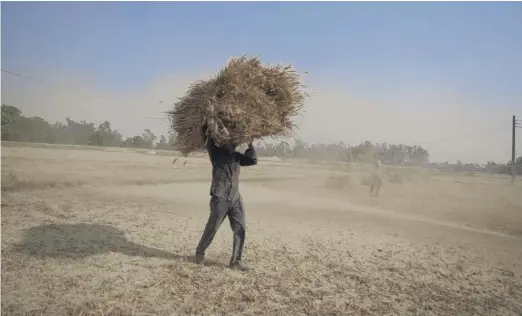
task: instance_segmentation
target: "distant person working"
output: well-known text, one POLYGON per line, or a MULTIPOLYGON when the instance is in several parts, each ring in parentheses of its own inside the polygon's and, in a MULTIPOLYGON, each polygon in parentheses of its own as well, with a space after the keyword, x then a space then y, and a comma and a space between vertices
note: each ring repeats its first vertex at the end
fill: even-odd
POLYGON ((380 187, 381 189, 383 183, 382 178, 382 176, 380 170, 381 162, 377 160, 374 164, 374 167, 371 174, 370 185, 370 195, 373 196, 377 197, 379 195, 380 187))

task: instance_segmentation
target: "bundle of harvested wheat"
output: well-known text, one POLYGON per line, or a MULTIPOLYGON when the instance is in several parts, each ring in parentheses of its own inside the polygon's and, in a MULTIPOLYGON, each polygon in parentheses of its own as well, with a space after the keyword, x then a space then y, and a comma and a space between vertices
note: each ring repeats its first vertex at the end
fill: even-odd
POLYGON ((177 135, 176 148, 186 155, 195 151, 204 150, 206 137, 211 137, 218 145, 229 142, 240 144, 259 138, 289 135, 293 129, 292 117, 300 113, 306 94, 299 79, 299 75, 289 66, 263 66, 257 57, 243 57, 231 60, 214 78, 194 83, 190 86, 188 92, 174 105, 174 109, 168 112, 173 129, 177 135))

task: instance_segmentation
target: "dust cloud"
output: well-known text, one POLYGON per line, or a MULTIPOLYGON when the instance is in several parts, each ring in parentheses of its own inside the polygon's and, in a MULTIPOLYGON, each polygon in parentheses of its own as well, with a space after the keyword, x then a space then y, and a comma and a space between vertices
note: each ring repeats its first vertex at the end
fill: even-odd
MULTIPOLYGON (((503 107, 484 107, 478 100, 452 92, 426 90, 421 93, 410 92, 405 86, 404 92, 385 95, 376 90, 374 96, 360 96, 352 89, 320 79, 314 79, 312 75, 304 75, 311 96, 305 105, 303 116, 296 119, 299 126, 295 136, 307 142, 340 142, 355 145, 365 140, 395 144, 418 144, 430 150, 430 160, 438 162, 459 160, 467 162, 484 163, 488 160, 504 162, 511 158, 511 135, 510 124, 512 115, 522 116, 522 112, 503 107)), ((133 91, 107 91, 97 86, 93 78, 76 79, 70 76, 51 74, 28 74, 49 83, 2 74, 2 102, 19 107, 25 115, 40 116, 49 121, 62 121, 67 117, 77 120, 85 120, 98 124, 106 120, 126 136, 136 135, 149 127, 155 134, 168 134, 169 125, 164 113, 186 90, 189 83, 213 75, 214 70, 198 70, 190 74, 172 74, 157 78, 141 89, 133 91)), ((522 149, 522 136, 517 139, 517 146, 522 149)))

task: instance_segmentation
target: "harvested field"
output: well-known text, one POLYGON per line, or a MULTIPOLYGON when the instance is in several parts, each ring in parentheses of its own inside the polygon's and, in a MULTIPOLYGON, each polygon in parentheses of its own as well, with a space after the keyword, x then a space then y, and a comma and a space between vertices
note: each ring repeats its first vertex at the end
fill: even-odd
POLYGON ((192 263, 192 256, 208 215, 210 164, 206 157, 191 157, 185 167, 173 167, 172 157, 160 152, 154 155, 133 152, 93 150, 62 147, 39 148, 29 146, 2 146, 2 315, 372 315, 522 315, 522 180, 510 187, 509 178, 500 176, 445 174, 402 168, 389 169, 379 198, 371 198, 363 180, 368 171, 365 167, 319 166, 296 161, 277 162, 260 160, 258 166, 243 169, 241 188, 247 211, 247 239, 245 259, 253 270, 245 274, 227 269, 232 237, 228 223, 224 223, 208 252, 209 262, 202 266, 192 263))

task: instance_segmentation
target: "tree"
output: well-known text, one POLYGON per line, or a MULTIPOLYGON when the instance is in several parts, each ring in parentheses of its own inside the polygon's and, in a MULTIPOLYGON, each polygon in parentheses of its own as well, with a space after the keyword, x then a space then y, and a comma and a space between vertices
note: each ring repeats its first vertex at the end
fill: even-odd
POLYGON ((146 148, 146 143, 142 136, 134 136, 131 141, 132 146, 130 147, 139 148, 146 148))
POLYGON ((74 144, 81 145, 88 145, 90 139, 92 135, 96 133, 96 129, 93 123, 88 123, 84 121, 76 122, 68 117, 66 118, 67 128, 67 132, 71 134, 74 144))
POLYGON ((89 144, 93 145, 102 146, 119 146, 122 140, 122 135, 117 131, 111 129, 111 125, 109 121, 104 121, 97 129, 94 135, 91 136, 89 144))
POLYGON ((52 128, 47 121, 40 117, 25 117, 19 109, 13 106, 7 105, 2 105, 1 121, 2 127, 2 140, 7 141, 47 142, 51 142, 52 132, 51 134, 52 128))
POLYGON ((103 146, 104 144, 104 140, 102 135, 98 132, 96 132, 96 133, 90 136, 88 142, 89 145, 94 146, 103 146))
POLYGON ((132 147, 133 145, 133 138, 128 137, 127 139, 126 137, 126 140, 121 142, 120 147, 132 147))
POLYGON ((47 121, 40 117, 31 117, 27 118, 23 117, 21 121, 21 141, 47 143, 50 141, 51 131, 51 127, 47 121))
POLYGON ((427 165, 429 162, 429 152, 420 146, 413 146, 411 159, 412 164, 417 165, 427 165))
POLYGON ((21 116, 21 110, 20 110, 16 107, 9 105, 2 104, 1 111, 1 126, 3 127, 14 122, 20 118, 21 116))
POLYGON ((68 130, 68 126, 64 124, 61 122, 57 122, 51 126, 52 130, 51 129, 50 143, 69 144, 74 144, 74 139, 72 135, 68 130))
POLYGON ((169 145, 165 136, 161 134, 159 142, 156 144, 155 148, 159 150, 168 150, 170 146, 169 145))
MULTIPOLYGON (((156 145, 157 136, 148 128, 140 135, 128 137, 124 140, 122 134, 112 127, 110 121, 104 121, 98 125, 84 121, 75 121, 68 117, 62 122, 51 124, 40 117, 25 117, 18 107, 2 104, 2 140, 85 145, 104 146, 114 146, 172 150, 177 139, 177 135, 172 132, 167 137, 161 135, 156 145)), ((256 146, 259 156, 299 157, 317 161, 349 161, 372 162, 378 159, 389 164, 403 165, 404 164, 423 165, 429 163, 429 151, 419 146, 384 144, 373 144, 367 140, 356 146, 346 146, 343 142, 335 143, 316 143, 310 145, 297 139, 293 147, 286 142, 282 142, 276 145, 267 143, 263 147, 261 141, 257 142, 256 146)), ((517 166, 522 162, 522 156, 516 159, 517 166)))
POLYGON ((306 151, 307 153, 306 143, 300 140, 296 140, 294 147, 292 151, 293 156, 296 157, 303 156, 307 154, 306 151))
POLYGON ((12 140, 16 140, 17 136, 15 131, 16 129, 15 124, 21 120, 21 111, 17 108, 13 106, 9 105, 2 104, 1 111, 1 131, 2 135, 1 139, 7 141, 12 140))
POLYGON ((141 136, 143 143, 142 148, 146 148, 150 149, 154 148, 154 143, 157 138, 150 130, 150 129, 147 128, 141 136))

